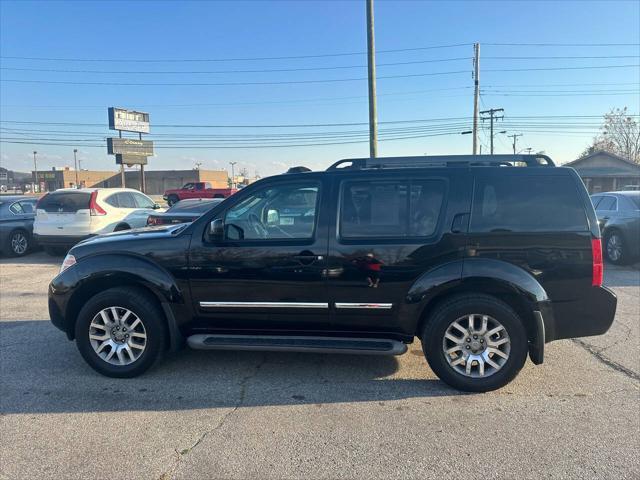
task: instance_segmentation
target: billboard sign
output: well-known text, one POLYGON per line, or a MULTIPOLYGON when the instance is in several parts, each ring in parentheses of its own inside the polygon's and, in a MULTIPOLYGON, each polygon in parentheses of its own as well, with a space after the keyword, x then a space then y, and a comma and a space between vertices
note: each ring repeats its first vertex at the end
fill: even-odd
POLYGON ((148 113, 140 112, 113 107, 108 107, 109 129, 141 133, 150 133, 149 115, 148 113))
POLYGON ((147 157, 141 156, 136 156, 116 154, 116 164, 121 165, 125 165, 129 166, 136 165, 147 165, 147 157))
POLYGON ((142 140, 126 138, 107 138, 107 144, 108 154, 113 155, 135 156, 140 157, 154 156, 153 141, 142 140))

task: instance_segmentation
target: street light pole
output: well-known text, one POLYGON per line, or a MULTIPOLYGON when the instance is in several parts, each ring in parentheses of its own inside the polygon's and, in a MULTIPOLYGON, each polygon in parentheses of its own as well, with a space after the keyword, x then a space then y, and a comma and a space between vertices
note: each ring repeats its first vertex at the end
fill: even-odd
POLYGON ((33 151, 34 163, 34 182, 32 186, 32 193, 35 193, 35 189, 36 185, 38 182, 38 178, 37 161, 36 154, 37 156, 37 151, 33 151))
POLYGON ((235 178, 234 167, 237 162, 229 162, 231 166, 232 171, 231 176, 231 188, 235 188, 235 178))
POLYGON ((73 151, 74 155, 74 159, 75 177, 75 184, 76 188, 79 188, 79 179, 78 172, 77 153, 77 149, 74 149, 73 151))

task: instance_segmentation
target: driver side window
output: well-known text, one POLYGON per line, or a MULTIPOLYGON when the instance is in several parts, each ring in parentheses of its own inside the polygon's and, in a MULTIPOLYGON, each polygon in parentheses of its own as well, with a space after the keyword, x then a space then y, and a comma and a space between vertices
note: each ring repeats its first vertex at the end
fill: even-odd
POLYGON ((305 240, 313 238, 315 228, 318 206, 319 185, 315 182, 277 185, 260 189, 227 211, 225 218, 225 238, 232 241, 245 240, 305 240))

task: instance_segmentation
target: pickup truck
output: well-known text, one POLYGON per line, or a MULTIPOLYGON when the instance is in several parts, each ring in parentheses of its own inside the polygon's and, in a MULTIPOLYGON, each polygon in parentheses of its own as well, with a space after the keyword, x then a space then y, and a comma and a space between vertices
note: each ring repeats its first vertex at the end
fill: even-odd
POLYGON ((165 191, 163 198, 171 206, 183 199, 204 198, 227 198, 238 190, 237 189, 231 188, 213 188, 209 182, 192 182, 185 184, 181 189, 173 189, 165 191))

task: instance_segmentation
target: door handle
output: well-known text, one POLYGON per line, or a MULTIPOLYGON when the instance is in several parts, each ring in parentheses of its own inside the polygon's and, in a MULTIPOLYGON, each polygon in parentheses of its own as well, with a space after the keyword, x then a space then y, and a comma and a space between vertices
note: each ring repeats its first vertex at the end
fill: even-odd
POLYGON ((309 251, 304 251, 299 254, 292 257, 299 262, 304 265, 309 265, 315 262, 323 259, 323 255, 316 255, 309 251))

